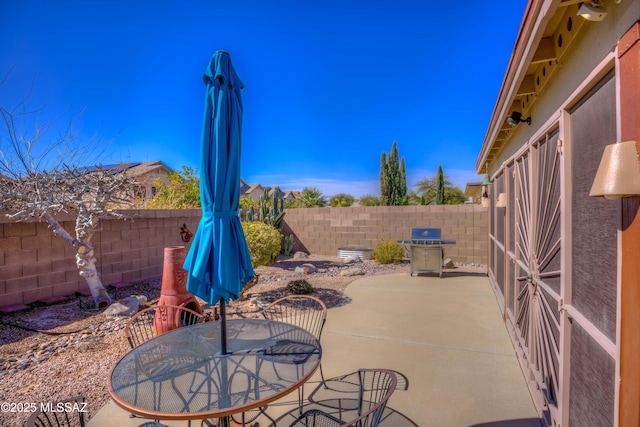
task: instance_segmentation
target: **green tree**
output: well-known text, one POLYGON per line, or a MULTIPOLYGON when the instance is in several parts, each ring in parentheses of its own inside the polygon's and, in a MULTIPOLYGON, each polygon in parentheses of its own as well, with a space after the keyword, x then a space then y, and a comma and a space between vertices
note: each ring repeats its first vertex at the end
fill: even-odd
POLYGON ((436 174, 436 204, 441 205, 445 204, 445 190, 444 175, 443 170, 441 165, 439 165, 436 174))
POLYGON ((327 202, 325 197, 320 190, 315 187, 307 187, 302 190, 299 200, 298 198, 298 206, 308 208, 315 207, 323 207, 327 205, 327 202))
POLYGON ((380 168, 380 204, 384 206, 394 206, 407 204, 406 167, 404 157, 400 162, 396 141, 394 141, 388 157, 384 151, 381 155, 380 168))
POLYGON ((352 195, 344 193, 339 193, 330 198, 329 203, 330 207, 347 207, 352 205, 354 201, 354 197, 352 195))
MULTIPOLYGON (((420 180, 416 184, 416 192, 412 194, 411 199, 418 204, 428 204, 437 197, 437 179, 435 174, 434 176, 420 180)), ((443 173, 444 191, 444 204, 463 204, 466 200, 463 191, 458 187, 453 185, 445 173, 443 173)))
POLYGON ((149 202, 148 207, 154 209, 180 209, 197 208, 201 207, 200 200, 199 178, 197 170, 184 166, 181 171, 175 171, 167 175, 168 183, 166 183, 161 180, 157 180, 155 184, 156 189, 156 193, 152 200, 149 202))
POLYGON ((464 192, 457 186, 452 186, 445 189, 445 204, 453 205, 456 204, 464 204, 467 199, 464 195, 464 192))
POLYGON ((424 205, 428 204, 428 201, 424 195, 418 194, 418 193, 414 191, 410 191, 408 195, 408 200, 409 204, 414 205, 424 205))
POLYGON ((359 204, 362 206, 379 206, 380 204, 380 200, 377 196, 373 195, 363 195, 359 200, 359 204))

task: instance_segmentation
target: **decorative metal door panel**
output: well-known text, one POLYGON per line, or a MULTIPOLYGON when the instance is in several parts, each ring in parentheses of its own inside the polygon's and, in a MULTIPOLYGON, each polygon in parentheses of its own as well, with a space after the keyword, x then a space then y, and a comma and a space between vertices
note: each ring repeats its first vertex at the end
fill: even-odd
POLYGON ((558 406, 559 372, 560 315, 559 310, 561 237, 560 224, 560 155, 557 148, 558 132, 555 131, 532 145, 531 149, 515 161, 513 183, 515 187, 515 240, 515 258, 511 264, 515 269, 513 327, 521 349, 522 364, 529 376, 529 380, 536 384, 531 390, 539 395, 535 396, 549 417, 552 424, 559 422, 558 406))

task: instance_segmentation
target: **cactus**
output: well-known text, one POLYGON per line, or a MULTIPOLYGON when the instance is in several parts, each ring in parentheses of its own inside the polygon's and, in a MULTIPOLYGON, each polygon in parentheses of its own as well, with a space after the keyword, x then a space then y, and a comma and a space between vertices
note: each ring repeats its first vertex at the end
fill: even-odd
POLYGON ((283 237, 282 246, 282 251, 285 256, 289 256, 291 253, 293 249, 295 243, 295 239, 293 234, 289 234, 288 236, 283 237))
POLYGON ((280 192, 279 187, 274 187, 273 192, 272 190, 273 196, 273 201, 272 205, 274 210, 274 214, 276 214, 277 215, 279 213, 278 208, 279 200, 280 196, 280 192))
POLYGON ((271 225, 280 231, 285 214, 284 209, 284 199, 281 197, 279 187, 266 187, 263 195, 258 200, 258 208, 256 209, 252 206, 245 212, 240 214, 241 220, 246 221, 260 221, 266 224, 271 225))

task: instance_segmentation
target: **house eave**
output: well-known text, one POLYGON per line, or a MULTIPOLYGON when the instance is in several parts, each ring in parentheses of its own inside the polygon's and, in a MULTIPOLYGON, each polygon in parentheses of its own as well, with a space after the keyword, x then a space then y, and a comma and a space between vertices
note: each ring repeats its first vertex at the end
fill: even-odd
MULTIPOLYGON (((566 14, 574 14, 579 2, 575 0, 528 0, 523 18, 498 96, 475 167, 478 174, 485 173, 485 164, 492 166, 513 133, 513 129, 505 123, 512 111, 518 111, 526 115, 532 109, 537 93, 544 85, 535 74, 538 70, 553 63, 557 64, 561 54, 565 51, 571 40, 567 40, 562 50, 556 46, 555 31, 560 32, 559 23, 566 14)), ((576 28, 570 36, 574 38, 584 20, 574 19, 576 28)), ((545 79, 550 79, 550 73, 545 79)))

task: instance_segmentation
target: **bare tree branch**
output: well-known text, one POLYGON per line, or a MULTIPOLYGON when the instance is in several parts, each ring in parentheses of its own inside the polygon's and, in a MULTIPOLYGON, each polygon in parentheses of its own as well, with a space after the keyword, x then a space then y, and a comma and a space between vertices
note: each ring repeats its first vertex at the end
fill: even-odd
POLYGON ((9 211, 8 217, 17 222, 26 221, 46 221, 55 234, 60 236, 76 249, 76 263, 80 274, 87 283, 98 306, 106 306, 111 300, 100 280, 91 239, 98 229, 100 219, 108 217, 127 219, 118 209, 132 207, 137 186, 134 178, 128 176, 124 166, 104 168, 96 163, 77 163, 90 159, 100 145, 94 137, 85 144, 80 141, 75 123, 81 114, 72 116, 65 131, 51 141, 45 141, 47 133, 53 129, 60 118, 41 124, 43 109, 31 111, 26 109, 26 98, 13 109, 0 108, 0 209, 9 211), (62 212, 74 214, 76 218, 75 237, 56 220, 55 215, 62 212))

